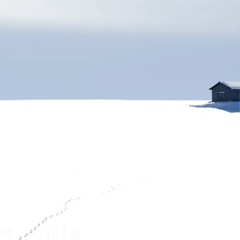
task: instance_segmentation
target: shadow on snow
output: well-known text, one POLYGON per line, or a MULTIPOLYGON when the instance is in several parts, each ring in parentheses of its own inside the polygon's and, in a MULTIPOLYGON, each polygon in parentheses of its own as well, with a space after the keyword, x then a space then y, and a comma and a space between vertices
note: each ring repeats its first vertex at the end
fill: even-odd
POLYGON ((203 108, 215 108, 221 110, 226 111, 230 113, 239 113, 240 111, 240 102, 233 102, 229 101, 225 102, 211 102, 211 101, 205 104, 191 105, 190 106, 190 107, 203 108))

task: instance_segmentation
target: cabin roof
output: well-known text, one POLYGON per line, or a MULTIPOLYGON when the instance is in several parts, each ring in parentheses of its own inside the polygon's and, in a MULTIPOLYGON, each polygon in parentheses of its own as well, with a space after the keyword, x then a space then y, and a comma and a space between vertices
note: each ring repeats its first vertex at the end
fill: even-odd
POLYGON ((231 89, 236 90, 240 90, 240 82, 230 81, 222 81, 224 82, 219 82, 209 89, 210 90, 212 90, 214 87, 220 83, 230 88, 231 89))

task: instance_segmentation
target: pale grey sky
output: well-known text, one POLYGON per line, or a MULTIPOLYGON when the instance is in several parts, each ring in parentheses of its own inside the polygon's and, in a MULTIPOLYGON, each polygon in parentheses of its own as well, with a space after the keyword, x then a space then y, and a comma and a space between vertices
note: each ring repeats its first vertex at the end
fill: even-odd
POLYGON ((239 10, 239 0, 33 0, 0 0, 0 22, 2 25, 19 26, 32 26, 68 28, 102 31, 116 30, 123 31, 148 32, 152 33, 165 34, 210 35, 214 35, 231 34, 235 35, 240 33, 239 25, 240 21, 239 10))
POLYGON ((210 93, 208 89, 218 81, 240 81, 239 57, 240 53, 240 21, 239 0, 89 0, 0 0, 0 99, 210 99, 210 93))

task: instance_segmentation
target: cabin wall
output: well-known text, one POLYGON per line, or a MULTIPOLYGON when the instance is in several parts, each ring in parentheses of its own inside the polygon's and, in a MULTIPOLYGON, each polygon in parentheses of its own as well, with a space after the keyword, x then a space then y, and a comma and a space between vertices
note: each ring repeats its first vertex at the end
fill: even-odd
POLYGON ((212 90, 212 100, 213 102, 226 101, 240 101, 240 90, 233 90, 226 86, 220 83, 219 82, 212 90), (224 92, 224 97, 219 98, 217 93, 219 92, 224 92))

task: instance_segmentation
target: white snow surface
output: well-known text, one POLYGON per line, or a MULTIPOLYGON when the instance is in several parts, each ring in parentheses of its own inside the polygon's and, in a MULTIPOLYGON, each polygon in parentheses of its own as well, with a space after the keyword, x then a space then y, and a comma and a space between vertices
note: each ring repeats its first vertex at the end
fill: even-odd
POLYGON ((74 100, 40 101, 0 101, 0 187, 1 191, 0 206, 0 240, 94 240, 98 239, 111 240, 149 239, 153 240, 185 239, 203 240, 222 239, 230 240, 240 239, 240 173, 239 141, 240 131, 240 114, 209 108, 196 108, 189 105, 203 105, 207 101, 148 101, 74 100))

